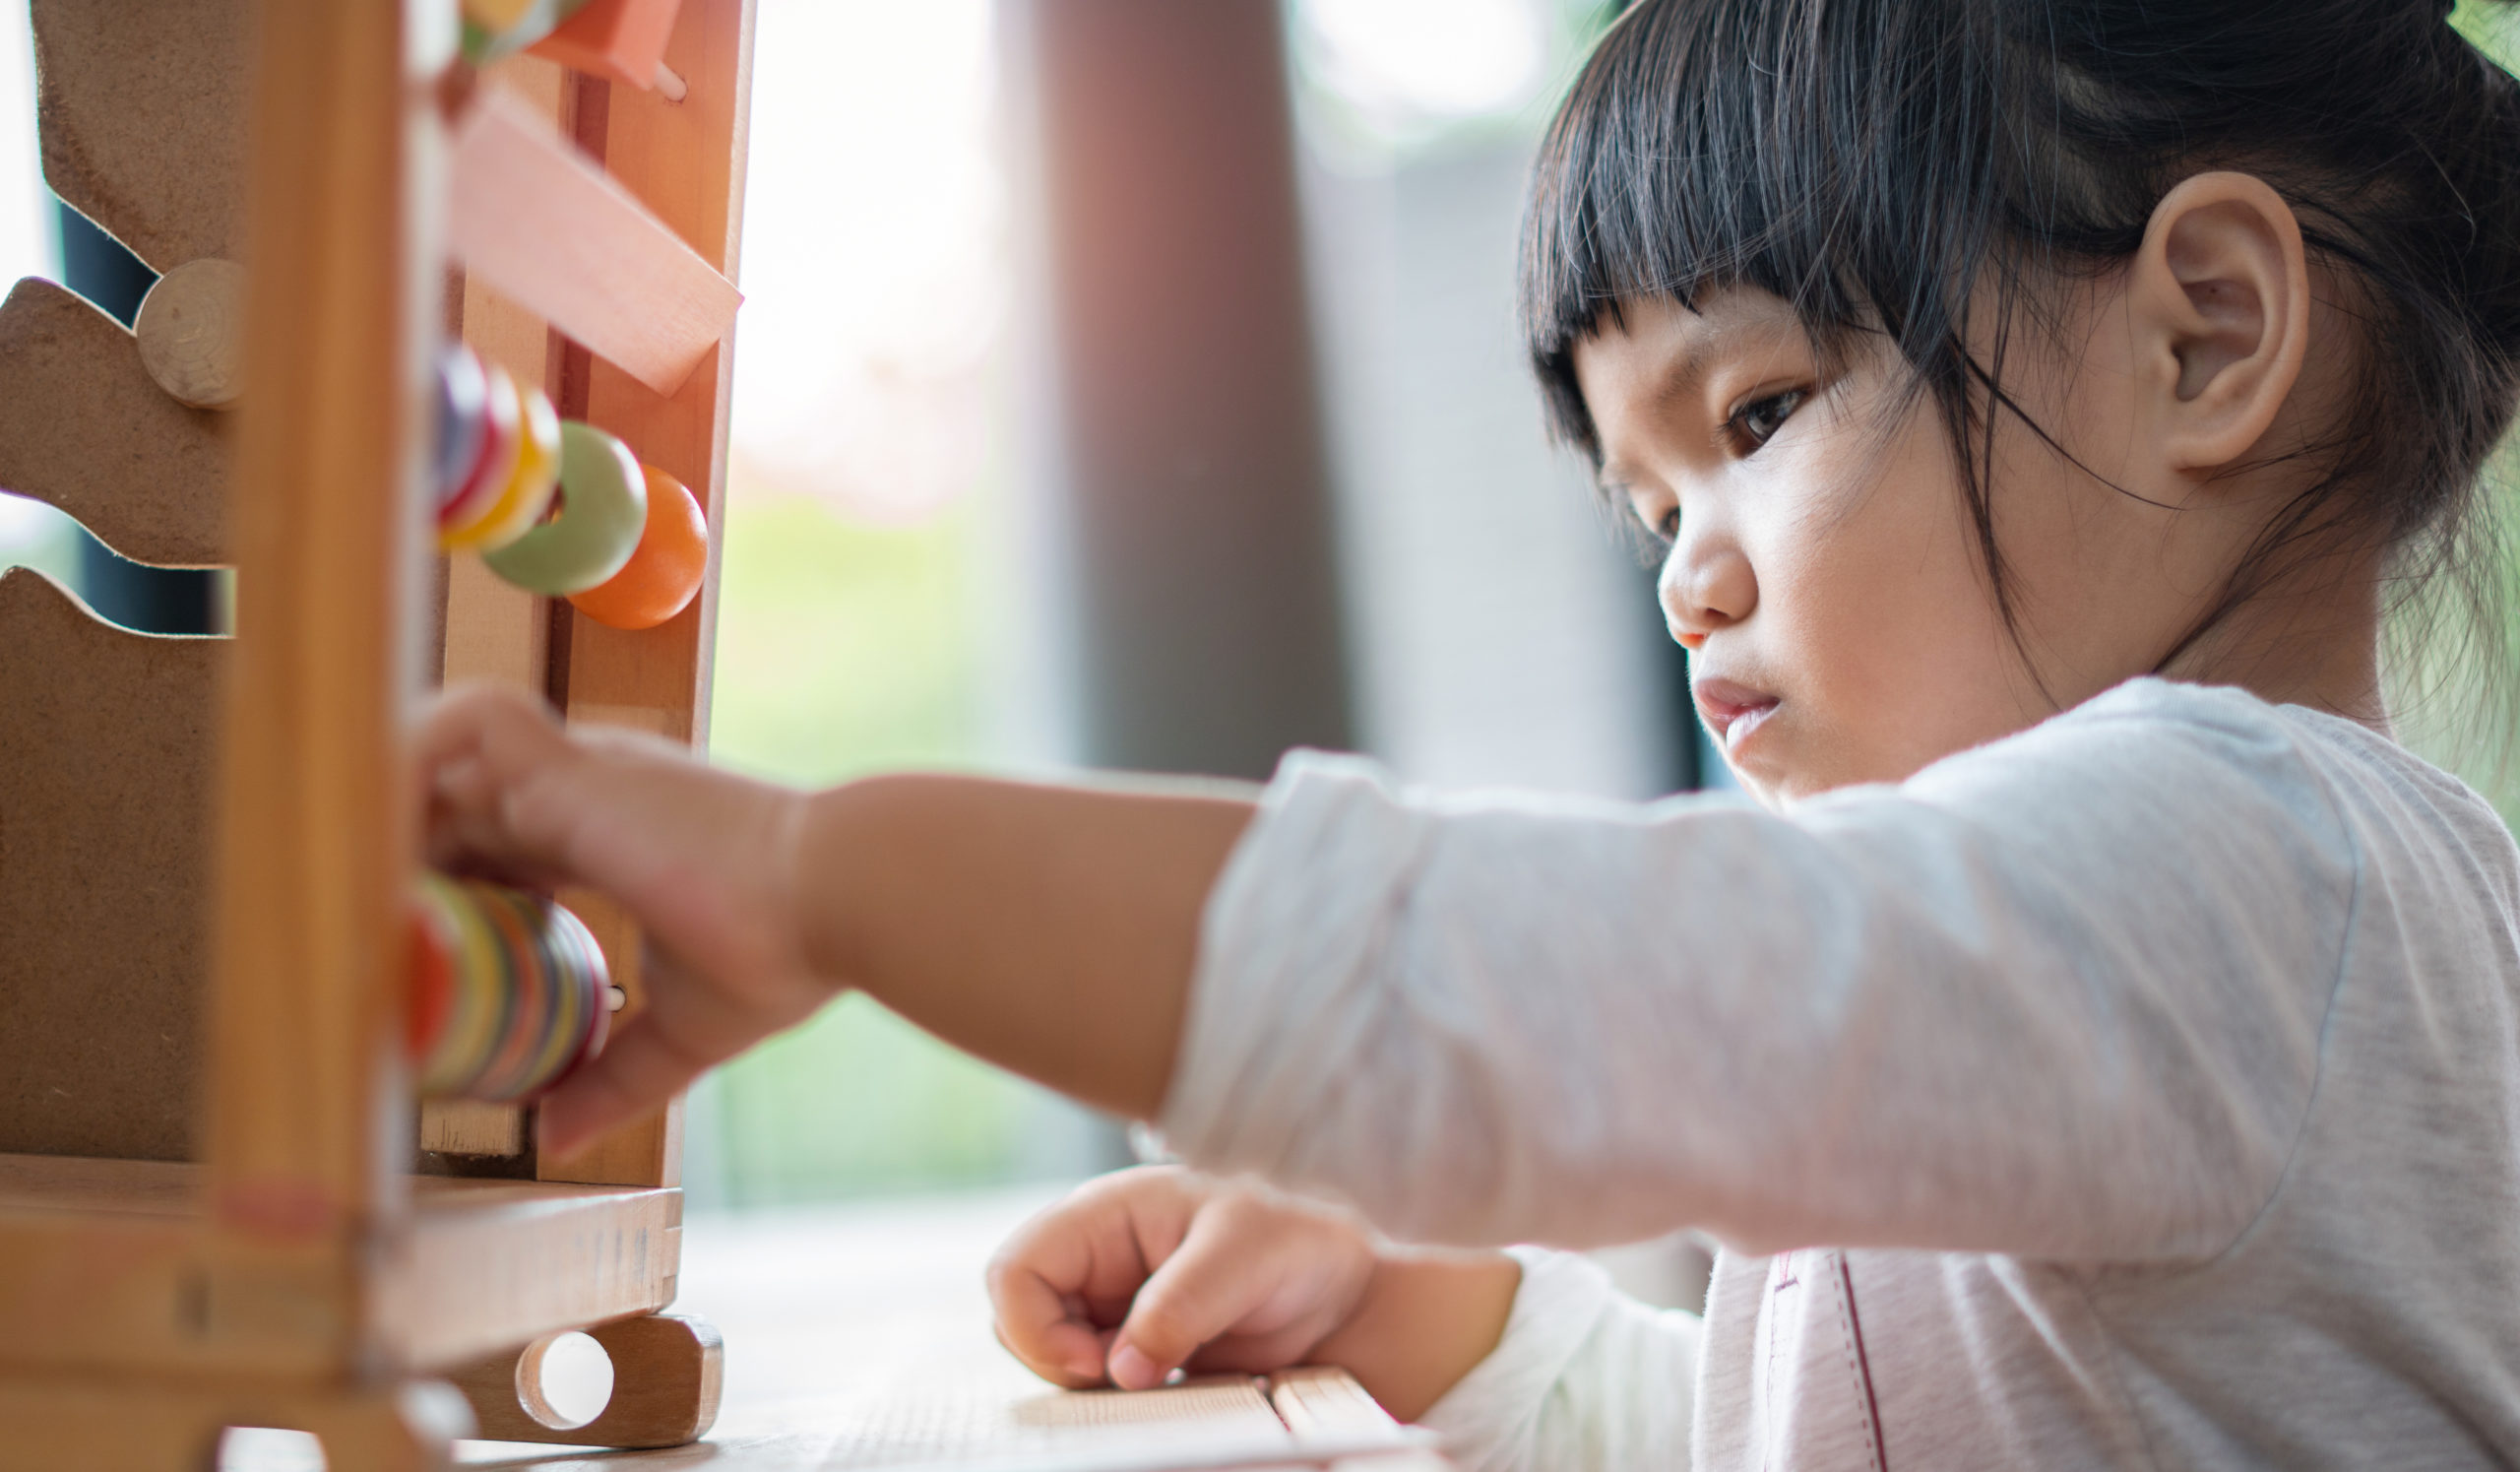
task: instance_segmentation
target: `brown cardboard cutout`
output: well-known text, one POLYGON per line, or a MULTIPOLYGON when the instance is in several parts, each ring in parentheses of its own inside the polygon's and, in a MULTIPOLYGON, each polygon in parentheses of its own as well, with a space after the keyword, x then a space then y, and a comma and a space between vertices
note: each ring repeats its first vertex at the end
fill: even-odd
POLYGON ((45 177, 56 193, 160 273, 205 255, 240 260, 243 212, 243 165, 249 104, 250 0, 32 0, 39 131, 45 177))
POLYGON ((216 694, 229 640, 138 635, 102 622, 47 577, 20 568, 0 573, 0 1151, 176 1160, 191 1155, 212 915, 209 901, 216 694))
POLYGON ((47 281, 32 278, 19 282, 0 305, 0 488, 51 503, 67 512, 125 557, 161 566, 214 566, 229 561, 223 526, 228 451, 226 416, 183 407, 161 390, 142 364, 133 335, 79 296, 47 281))

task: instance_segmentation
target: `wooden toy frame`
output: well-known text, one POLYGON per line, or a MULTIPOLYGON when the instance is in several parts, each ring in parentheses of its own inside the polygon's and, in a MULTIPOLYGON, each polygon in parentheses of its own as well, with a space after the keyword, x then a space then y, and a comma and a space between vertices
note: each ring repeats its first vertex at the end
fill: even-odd
MULTIPOLYGON (((14 301, 0 327, 0 471, 80 515, 128 554, 169 563, 238 564, 236 641, 159 640, 108 628, 25 574, 0 584, 0 632, 48 629, 47 657, 0 647, 0 675, 61 678, 36 716, 0 701, 0 759, 77 708, 108 738, 116 701, 218 700, 220 720, 164 752, 65 751, 58 781, 158 771, 168 793, 215 786, 217 823, 167 840, 198 855, 211 899, 153 911, 159 970, 96 981, 166 1005, 165 1035, 197 1096, 133 1062, 129 1084, 158 1114, 99 1102, 93 1144, 65 1105, 0 1166, 0 1470, 200 1467, 225 1426, 294 1426, 319 1435, 334 1470, 438 1467, 457 1434, 628 1446, 680 1444, 705 1432, 717 1406, 719 1341, 705 1323, 660 1313, 675 1297, 681 1213, 679 1105, 563 1161, 536 1157, 515 1113, 474 1106, 414 1111, 398 1046, 403 917, 418 841, 406 733, 427 675, 506 680, 544 693, 576 723, 631 727, 679 741, 704 741, 717 576, 680 617, 645 633, 615 631, 499 584, 472 561, 427 558, 421 468, 434 348, 448 328, 700 493, 712 526, 722 525, 731 350, 725 343, 664 398, 442 264, 446 24, 424 0, 262 0, 247 29, 228 0, 141 0, 128 11, 253 36, 245 402, 234 425, 150 398, 121 366, 78 346, 113 333, 38 287, 27 298, 60 329, 19 353, 14 301), (229 485, 223 527, 146 473, 126 492, 36 447, 46 401, 84 427, 117 405, 136 417, 134 466, 181 466, 187 485, 229 485), (551 1333, 591 1326, 616 1360, 613 1404, 590 1427, 557 1432, 536 1420, 529 1351, 551 1333), (210 975, 206 997, 171 993, 195 970, 210 975)), ((665 59, 686 90, 679 101, 514 59, 481 80, 527 96, 718 270, 732 276, 741 215, 751 0, 685 0, 665 59)), ((54 158, 60 103, 83 85, 71 58, 46 74, 47 163, 57 189, 162 269, 228 246, 82 192, 82 158, 54 158)), ((636 1008, 641 996, 637 934, 591 898, 577 898, 636 1008)), ((0 948, 41 936, 0 903, 0 948)), ((10 1041, 0 1037, 0 1124, 9 1115, 10 1041)), ((68 1026, 23 985, 44 1027, 68 1026)), ((232 75, 199 92, 242 94, 232 75)), ((12 879, 0 836, 0 902, 12 879)))

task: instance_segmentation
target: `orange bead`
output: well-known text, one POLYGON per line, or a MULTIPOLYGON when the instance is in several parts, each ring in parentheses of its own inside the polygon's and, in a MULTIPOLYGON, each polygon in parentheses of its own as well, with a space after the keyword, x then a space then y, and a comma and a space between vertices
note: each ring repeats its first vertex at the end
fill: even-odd
POLYGON ((679 481, 651 467, 643 466, 647 488, 647 518, 642 539, 629 563, 609 581, 569 599, 587 616, 613 627, 637 631, 661 625, 680 613, 698 593, 705 578, 708 560, 708 531, 703 511, 693 494, 679 481))

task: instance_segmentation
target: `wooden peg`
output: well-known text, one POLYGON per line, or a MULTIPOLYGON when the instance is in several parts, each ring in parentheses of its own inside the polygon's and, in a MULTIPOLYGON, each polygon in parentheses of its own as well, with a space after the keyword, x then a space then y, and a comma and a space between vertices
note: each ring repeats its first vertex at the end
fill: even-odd
POLYGON ((662 1313, 626 1319, 585 1330, 608 1355, 615 1371, 611 1398, 596 1419, 577 1427, 555 1425, 539 1385, 540 1360, 548 1340, 497 1356, 451 1377, 472 1403, 483 1439, 631 1448, 683 1446, 706 1434, 715 1421, 723 1385, 723 1344, 717 1330, 703 1318, 662 1313))
POLYGON ((176 402, 197 409, 228 409, 238 401, 243 387, 242 341, 245 269, 228 260, 207 258, 186 263, 160 277, 144 299, 134 327, 141 360, 153 378, 176 402))
POLYGON ((428 1100, 419 1105, 419 1148, 432 1153, 485 1157, 516 1157, 525 1153, 524 1115, 519 1106, 465 1100, 428 1100))

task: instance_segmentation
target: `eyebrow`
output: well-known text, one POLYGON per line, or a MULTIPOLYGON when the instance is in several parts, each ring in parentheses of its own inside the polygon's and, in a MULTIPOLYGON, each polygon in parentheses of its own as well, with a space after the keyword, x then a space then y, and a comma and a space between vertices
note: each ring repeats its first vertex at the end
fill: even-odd
MULTIPOLYGON (((1743 340, 1755 336, 1771 324, 1762 316, 1748 316, 1736 311, 1718 316, 1692 311, 1699 322, 1713 324, 1691 336, 1655 377, 1649 396, 1659 406, 1693 396, 1693 392, 1726 353, 1736 350, 1743 340)), ((1635 473, 1621 461, 1606 459, 1596 476, 1596 483, 1604 493, 1624 494, 1635 473)))
POLYGON ((1735 313, 1728 323, 1701 314, 1697 320, 1712 324, 1689 341, 1658 376, 1653 389, 1653 399, 1661 404, 1683 396, 1697 387, 1721 358, 1737 350, 1742 341, 1755 336, 1770 325, 1763 320, 1743 317, 1735 313))

